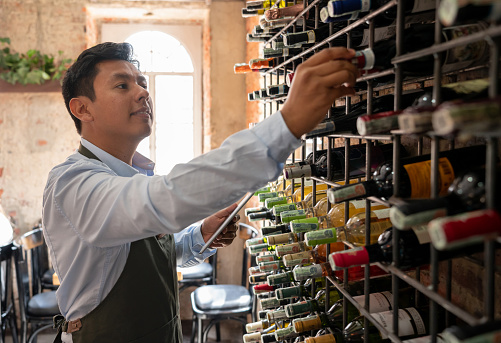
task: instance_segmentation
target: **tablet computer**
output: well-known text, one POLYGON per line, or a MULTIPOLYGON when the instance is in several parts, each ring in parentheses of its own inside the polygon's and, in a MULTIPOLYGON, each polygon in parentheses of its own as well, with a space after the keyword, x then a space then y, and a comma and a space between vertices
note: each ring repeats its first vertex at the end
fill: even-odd
POLYGON ((216 238, 224 229, 236 215, 245 205, 250 199, 253 195, 252 191, 251 193, 247 193, 247 194, 240 202, 235 209, 226 219, 214 233, 205 244, 200 251, 200 253, 203 253, 212 243, 216 238))

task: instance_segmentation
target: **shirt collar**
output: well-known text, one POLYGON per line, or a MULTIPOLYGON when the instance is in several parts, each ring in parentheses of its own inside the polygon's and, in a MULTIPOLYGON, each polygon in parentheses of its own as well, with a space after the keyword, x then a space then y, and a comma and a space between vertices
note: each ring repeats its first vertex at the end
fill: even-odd
POLYGON ((120 176, 130 176, 134 175, 138 173, 150 176, 154 174, 154 169, 155 163, 146 157, 142 155, 136 151, 133 156, 132 161, 132 166, 120 160, 81 137, 81 144, 91 151, 93 153, 104 163, 111 169, 120 176))

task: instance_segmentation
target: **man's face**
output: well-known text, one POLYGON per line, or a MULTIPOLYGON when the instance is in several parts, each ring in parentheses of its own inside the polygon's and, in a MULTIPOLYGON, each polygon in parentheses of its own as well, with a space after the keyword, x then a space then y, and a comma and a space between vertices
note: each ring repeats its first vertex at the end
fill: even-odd
POLYGON ((95 100, 90 106, 95 121, 94 126, 100 133, 112 139, 116 139, 118 144, 122 139, 139 143, 142 139, 150 135, 151 131, 153 116, 151 102, 147 88, 146 80, 133 64, 120 60, 110 60, 101 62, 97 64, 98 73, 94 81, 95 100))

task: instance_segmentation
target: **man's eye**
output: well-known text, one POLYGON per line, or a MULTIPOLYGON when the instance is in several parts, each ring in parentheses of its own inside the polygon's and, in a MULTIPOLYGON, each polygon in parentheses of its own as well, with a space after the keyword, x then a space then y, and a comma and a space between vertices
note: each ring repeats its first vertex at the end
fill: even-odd
POLYGON ((146 90, 148 89, 147 84, 140 84, 140 86, 146 90))
POLYGON ((117 88, 123 89, 126 89, 127 87, 128 86, 124 83, 120 84, 119 85, 118 83, 117 88))

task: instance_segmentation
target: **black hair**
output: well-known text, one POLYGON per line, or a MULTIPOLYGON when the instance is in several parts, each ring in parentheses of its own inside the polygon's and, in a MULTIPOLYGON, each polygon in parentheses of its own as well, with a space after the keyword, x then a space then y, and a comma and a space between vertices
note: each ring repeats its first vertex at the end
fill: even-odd
POLYGON ((72 66, 68 69, 64 77, 62 85, 62 93, 66 107, 75 124, 78 133, 81 134, 81 121, 72 114, 69 105, 70 99, 80 96, 86 96, 93 102, 96 97, 93 84, 98 72, 96 65, 100 62, 107 60, 123 60, 132 63, 139 69, 139 62, 133 58, 133 49, 131 44, 127 43, 121 43, 105 42, 92 47, 83 51, 72 66))

